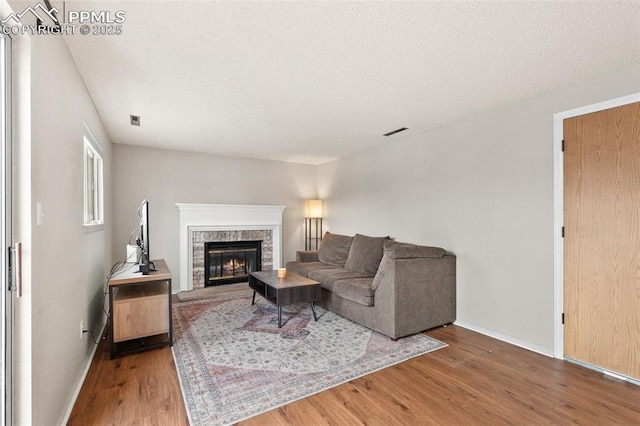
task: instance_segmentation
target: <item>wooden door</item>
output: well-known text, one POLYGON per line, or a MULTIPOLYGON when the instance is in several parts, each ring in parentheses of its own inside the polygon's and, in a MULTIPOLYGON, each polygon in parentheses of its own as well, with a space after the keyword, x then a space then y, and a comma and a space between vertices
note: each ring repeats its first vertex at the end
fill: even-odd
POLYGON ((640 380, 640 102, 564 120, 564 308, 565 320, 564 331, 564 356, 640 380))

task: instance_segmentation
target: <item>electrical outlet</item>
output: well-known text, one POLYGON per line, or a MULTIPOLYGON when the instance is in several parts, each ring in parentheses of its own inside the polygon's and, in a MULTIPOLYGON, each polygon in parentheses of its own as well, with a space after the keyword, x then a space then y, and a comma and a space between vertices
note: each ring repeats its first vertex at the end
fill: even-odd
POLYGON ((80 328, 81 334, 80 332, 80 337, 82 340, 85 332, 84 321, 83 319, 80 323, 80 328))

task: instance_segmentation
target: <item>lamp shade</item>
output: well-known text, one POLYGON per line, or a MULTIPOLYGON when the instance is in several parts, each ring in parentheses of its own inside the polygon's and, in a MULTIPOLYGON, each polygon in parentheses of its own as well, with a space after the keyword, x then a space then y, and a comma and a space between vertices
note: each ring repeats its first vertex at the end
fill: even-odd
POLYGON ((305 218, 322 218, 322 200, 305 200, 305 218))

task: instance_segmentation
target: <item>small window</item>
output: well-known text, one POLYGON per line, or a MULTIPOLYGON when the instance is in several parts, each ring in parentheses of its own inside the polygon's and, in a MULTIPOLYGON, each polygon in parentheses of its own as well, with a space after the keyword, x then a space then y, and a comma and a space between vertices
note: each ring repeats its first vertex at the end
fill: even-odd
POLYGON ((104 223, 103 212, 103 165, 102 150, 98 142, 93 134, 85 123, 84 130, 84 225, 96 225, 104 223))

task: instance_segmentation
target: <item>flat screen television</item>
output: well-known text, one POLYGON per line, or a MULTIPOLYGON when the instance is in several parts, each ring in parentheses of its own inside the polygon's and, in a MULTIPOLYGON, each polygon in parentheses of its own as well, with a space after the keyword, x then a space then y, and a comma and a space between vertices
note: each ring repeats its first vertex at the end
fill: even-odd
POLYGON ((138 237, 138 245, 140 249, 139 266, 139 273, 146 274, 156 269, 150 259, 149 228, 149 202, 145 199, 141 204, 138 210, 140 225, 138 237))

